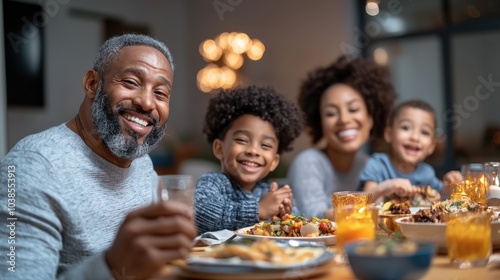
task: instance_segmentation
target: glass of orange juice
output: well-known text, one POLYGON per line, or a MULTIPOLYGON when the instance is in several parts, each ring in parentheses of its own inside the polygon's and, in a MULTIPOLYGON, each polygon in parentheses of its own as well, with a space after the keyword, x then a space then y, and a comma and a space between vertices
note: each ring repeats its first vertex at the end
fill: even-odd
POLYGON ((451 260, 452 264, 460 268, 468 268, 482 266, 486 266, 492 251, 491 234, 491 212, 462 212, 449 215, 446 227, 446 239, 448 251, 448 255, 451 260))
POLYGON ((353 242, 364 240, 374 240, 376 232, 377 220, 379 208, 369 205, 357 205, 354 204, 350 205, 339 205, 334 208, 336 225, 336 240, 338 255, 335 260, 339 263, 345 263, 347 262, 344 251, 344 245, 353 242))

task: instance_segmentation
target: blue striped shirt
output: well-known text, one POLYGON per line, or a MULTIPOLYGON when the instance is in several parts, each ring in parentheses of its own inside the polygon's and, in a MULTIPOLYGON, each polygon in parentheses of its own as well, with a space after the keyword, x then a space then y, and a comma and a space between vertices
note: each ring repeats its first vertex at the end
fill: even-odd
POLYGON ((231 182, 227 176, 221 173, 214 172, 210 172, 201 176, 197 183, 194 197, 195 219, 199 234, 209 231, 216 231, 224 229, 234 230, 244 227, 251 226, 260 221, 258 213, 259 202, 263 195, 270 191, 270 185, 263 181, 258 181, 252 191, 250 192, 231 182))

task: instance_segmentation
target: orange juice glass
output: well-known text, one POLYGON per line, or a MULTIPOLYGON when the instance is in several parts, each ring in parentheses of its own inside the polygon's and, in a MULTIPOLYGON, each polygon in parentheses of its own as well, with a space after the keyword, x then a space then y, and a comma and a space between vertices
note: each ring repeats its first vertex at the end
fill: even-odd
POLYGON ((464 212, 449 215, 446 227, 446 238, 448 250, 448 255, 452 263, 459 268, 468 268, 482 266, 486 266, 492 251, 491 234, 491 212, 485 212, 477 213, 471 212, 464 212))
POLYGON ((357 205, 341 205, 334 208, 336 225, 336 244, 339 254, 343 257, 337 258, 337 262, 345 263, 344 245, 353 242, 364 240, 374 240, 376 231, 377 219, 379 208, 366 205, 359 206, 357 205))

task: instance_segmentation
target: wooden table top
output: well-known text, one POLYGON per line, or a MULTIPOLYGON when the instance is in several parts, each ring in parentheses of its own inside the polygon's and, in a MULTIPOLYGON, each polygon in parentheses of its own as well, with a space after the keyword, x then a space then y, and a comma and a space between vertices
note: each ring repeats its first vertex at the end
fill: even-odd
MULTIPOLYGON (((314 275, 305 277, 299 270, 285 273, 264 273, 239 275, 236 279, 234 275, 227 275, 223 274, 215 275, 210 275, 204 274, 202 275, 186 273, 184 278, 179 274, 183 274, 180 268, 168 264, 163 271, 156 277, 151 280, 159 280, 195 279, 241 280, 252 279, 252 280, 275 279, 304 279, 327 280, 335 279, 344 280, 356 278, 348 265, 339 265, 332 260, 329 262, 316 268, 315 273, 307 272, 314 275)), ((437 279, 441 280, 445 279, 456 280, 462 279, 467 280, 500 279, 500 251, 495 251, 491 258, 490 265, 486 267, 466 269, 459 269, 450 265, 450 259, 445 255, 438 254, 434 257, 430 268, 422 279, 426 280, 437 279)), ((193 255, 199 255, 204 248, 196 247, 193 250, 193 255)))

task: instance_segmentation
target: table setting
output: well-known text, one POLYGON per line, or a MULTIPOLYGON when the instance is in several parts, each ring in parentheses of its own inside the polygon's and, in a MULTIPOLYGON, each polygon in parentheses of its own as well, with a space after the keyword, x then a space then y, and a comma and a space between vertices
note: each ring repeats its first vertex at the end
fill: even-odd
POLYGON ((177 260, 166 266, 155 279, 311 279, 500 279, 500 209, 496 205, 489 206, 486 202, 500 200, 499 193, 500 163, 482 164, 482 169, 477 166, 467 166, 462 169, 464 180, 459 186, 451 188, 450 199, 442 198, 425 206, 405 205, 371 204, 370 193, 358 192, 338 192, 331 194, 335 211, 336 221, 292 215, 275 218, 235 230, 224 230, 203 233, 194 240, 191 256, 185 260, 177 260), (437 207, 445 212, 446 220, 421 222, 422 215, 437 207), (409 243, 414 247, 411 251, 395 253, 402 242, 409 243), (384 244, 386 248, 369 251, 359 248, 384 244), (307 251, 307 257, 292 260, 292 256, 296 256, 307 251), (486 205, 483 210, 474 212, 482 206, 486 205))

